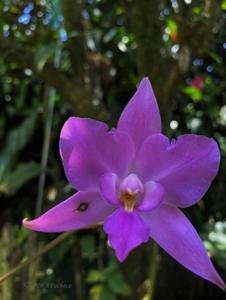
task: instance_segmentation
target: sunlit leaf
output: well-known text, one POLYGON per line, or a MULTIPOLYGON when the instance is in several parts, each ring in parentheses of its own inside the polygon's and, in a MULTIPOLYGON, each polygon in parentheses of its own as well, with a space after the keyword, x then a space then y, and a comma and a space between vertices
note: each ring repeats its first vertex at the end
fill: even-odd
POLYGON ((226 10, 226 0, 222 0, 221 6, 222 10, 226 10))
POLYGON ((105 277, 105 274, 103 272, 96 270, 92 270, 89 274, 86 280, 89 283, 93 283, 100 282, 104 281, 105 277))
POLYGON ((90 300, 100 300, 100 297, 101 285, 97 284, 99 285, 94 285, 90 290, 90 300))
POLYGON ((201 6, 197 6, 193 8, 193 12, 196 16, 200 16, 202 13, 202 7, 201 6))
POLYGON ((171 18, 168 18, 166 23, 168 28, 169 28, 170 32, 173 33, 177 33, 178 29, 178 28, 177 24, 175 20, 171 18))
POLYGON ((202 99, 202 92, 201 90, 191 86, 189 86, 184 88, 183 87, 183 92, 187 95, 189 96, 194 100, 198 101, 202 99))

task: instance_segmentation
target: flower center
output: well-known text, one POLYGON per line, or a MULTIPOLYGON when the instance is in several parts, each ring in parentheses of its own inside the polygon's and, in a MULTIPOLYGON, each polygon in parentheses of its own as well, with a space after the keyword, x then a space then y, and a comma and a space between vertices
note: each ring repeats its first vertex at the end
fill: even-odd
POLYGON ((120 200, 122 201, 124 205, 124 209, 128 212, 132 212, 135 206, 136 202, 136 196, 137 194, 131 191, 132 192, 128 191, 130 192, 122 192, 120 196, 120 200))
POLYGON ((143 185, 139 178, 134 174, 131 174, 128 176, 121 182, 120 187, 120 201, 123 203, 125 211, 130 212, 132 212, 139 201, 143 193, 144 189, 143 185))

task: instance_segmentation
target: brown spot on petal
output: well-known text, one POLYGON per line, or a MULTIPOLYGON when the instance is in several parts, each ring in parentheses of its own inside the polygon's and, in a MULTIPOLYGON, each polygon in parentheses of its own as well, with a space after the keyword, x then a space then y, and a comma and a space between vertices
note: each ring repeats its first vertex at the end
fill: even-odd
POLYGON ((87 210, 89 205, 88 203, 82 202, 78 207, 76 210, 80 211, 78 212, 83 212, 87 210))

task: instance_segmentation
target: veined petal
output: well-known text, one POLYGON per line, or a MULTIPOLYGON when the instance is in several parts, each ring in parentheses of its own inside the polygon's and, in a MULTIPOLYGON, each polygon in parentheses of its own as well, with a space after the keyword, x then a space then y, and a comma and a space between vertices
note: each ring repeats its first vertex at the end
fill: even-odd
POLYGON ((117 193, 117 189, 118 177, 116 174, 112 173, 107 173, 103 175, 102 175, 100 179, 100 192, 103 198, 107 201, 112 205, 120 205, 117 193))
POLYGON ((104 220, 113 210, 101 197, 99 193, 85 192, 78 192, 66 200, 57 205, 39 217, 35 219, 30 221, 24 220, 22 224, 26 227, 36 231, 47 232, 60 232, 77 229, 84 228, 97 223, 104 220))
POLYGON ((107 131, 107 124, 90 119, 71 117, 65 123, 62 129, 60 139, 60 151, 63 162, 65 173, 71 185, 78 190, 92 191, 99 191, 99 180, 101 175, 107 172, 115 173, 119 176, 124 177, 127 173, 131 163, 134 153, 133 144, 128 135, 117 130, 107 131))
POLYGON ((163 186, 170 202, 179 207, 186 207, 192 205, 202 198, 208 189, 211 183, 218 171, 220 159, 220 155, 217 143, 213 140, 204 136, 194 135, 181 135, 177 140, 170 143, 168 138, 161 134, 157 134, 150 137, 145 141, 140 150, 136 161, 135 172, 140 177, 143 182, 151 180, 158 182, 163 186))
POLYGON ((176 260, 185 267, 196 274, 224 289, 226 288, 225 284, 216 271, 207 253, 201 240, 193 226, 178 208, 163 203, 159 208, 147 213, 142 213, 142 217, 145 222, 150 228, 150 237, 154 239, 162 248, 176 260))
POLYGON ((134 141, 136 149, 139 149, 145 139, 150 135, 161 132, 161 120, 159 110, 152 87, 150 82, 148 78, 144 78, 141 82, 135 94, 129 102, 123 111, 120 117, 117 128, 128 133, 134 141))
POLYGON ((142 211, 150 211, 154 209, 158 206, 159 206, 162 201, 163 201, 165 193, 164 189, 161 184, 157 183, 153 181, 150 181, 145 184, 145 192, 142 201, 137 208, 137 210, 142 211))
POLYGON ((143 221, 136 212, 129 213, 120 208, 111 215, 105 220, 104 225, 104 230, 108 237, 111 246, 115 251, 117 258, 122 262, 128 255, 130 251, 142 243, 148 241, 149 237, 149 229, 143 221))

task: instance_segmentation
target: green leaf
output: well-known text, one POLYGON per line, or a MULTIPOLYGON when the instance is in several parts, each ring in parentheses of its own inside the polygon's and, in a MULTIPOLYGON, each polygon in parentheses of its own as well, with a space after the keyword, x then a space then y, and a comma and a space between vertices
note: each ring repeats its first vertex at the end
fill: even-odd
POLYGON ((100 295, 99 299, 102 300, 115 300, 117 299, 116 294, 112 291, 111 290, 107 285, 103 285, 102 287, 101 285, 100 295))
POLYGON ((97 270, 94 270, 90 272, 86 280, 89 283, 103 282, 105 278, 105 274, 104 273, 97 270))
POLYGON ((36 176, 39 175, 42 170, 41 166, 38 164, 34 162, 29 162, 27 163, 22 163, 18 165, 16 169, 12 172, 7 173, 2 184, 7 187, 6 188, 6 193, 8 194, 12 194, 14 193, 23 186, 26 182, 30 180, 36 176))
POLYGON ((36 114, 31 115, 33 116, 26 118, 21 125, 17 128, 11 130, 8 134, 4 148, 0 155, 0 181, 2 181, 4 176, 5 172, 11 169, 11 165, 15 157, 18 153, 20 151, 25 147, 34 130, 35 123, 36 119, 36 114))
POLYGON ((178 28, 177 24, 175 20, 171 18, 168 18, 166 22, 167 26, 169 29, 171 33, 176 33, 178 32, 178 28))
POLYGON ((184 87, 183 90, 183 92, 189 96, 194 100, 198 101, 202 99, 202 91, 194 87, 190 86, 186 87, 184 87))
POLYGON ((96 255, 96 251, 95 240, 94 236, 90 235, 84 235, 83 237, 82 235, 80 242, 81 246, 81 250, 85 257, 86 256, 91 259, 96 255))
POLYGON ((130 287, 128 285, 125 281, 122 274, 119 270, 118 270, 111 273, 108 279, 108 282, 109 286, 112 290, 113 291, 118 294, 128 295, 131 291, 130 292, 130 287))
POLYGON ((100 297, 101 285, 97 284, 99 285, 94 285, 90 290, 89 295, 90 295, 89 299, 92 300, 100 300, 100 297))
POLYGON ((36 114, 33 114, 32 116, 26 119, 25 120, 19 127, 10 131, 6 141, 6 145, 4 151, 4 153, 10 154, 12 156, 23 149, 26 145, 33 132, 36 119, 36 114))
POLYGON ((226 0, 222 0, 221 6, 222 10, 226 10, 226 0))
POLYGON ((51 44, 51 45, 40 47, 37 51, 35 56, 35 60, 37 67, 38 70, 41 71, 43 69, 49 58, 54 56, 55 52, 56 46, 55 44, 51 44))
POLYGON ((194 7, 192 11, 193 11, 193 13, 197 16, 201 16, 203 9, 201 6, 197 6, 195 7, 194 7))
POLYGON ((17 227, 15 228, 16 232, 16 243, 18 247, 19 247, 25 243, 29 233, 29 231, 23 226, 19 227, 17 227))
POLYGON ((223 60, 221 56, 217 53, 211 50, 210 50, 206 52, 208 52, 208 53, 211 57, 212 58, 219 64, 222 64, 223 60))

